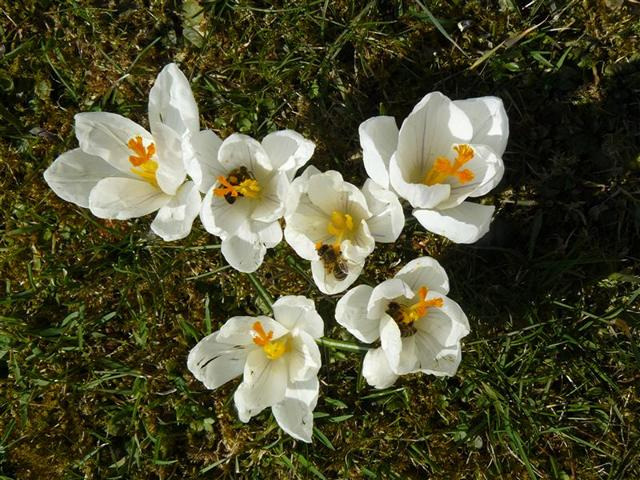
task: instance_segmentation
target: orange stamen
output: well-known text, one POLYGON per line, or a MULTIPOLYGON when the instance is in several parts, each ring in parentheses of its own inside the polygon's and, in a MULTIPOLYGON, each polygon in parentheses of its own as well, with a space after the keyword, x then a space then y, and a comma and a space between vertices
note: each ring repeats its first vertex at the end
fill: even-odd
POLYGON ((270 342, 273 336, 273 330, 266 333, 262 326, 261 322, 257 321, 252 325, 252 330, 253 342, 257 345, 264 347, 270 342))
POLYGON ((452 163, 445 157, 437 157, 432 167, 423 179, 423 183, 430 186, 441 183, 449 177, 454 176, 458 178, 459 182, 463 184, 469 182, 474 179, 474 174, 470 169, 460 170, 460 168, 474 157, 474 150, 468 144, 462 144, 453 147, 457 154, 456 158, 452 163))
POLYGON ((156 152, 155 144, 151 143, 145 148, 142 137, 141 136, 137 136, 128 140, 128 147, 136 154, 129 156, 129 161, 133 166, 137 167, 146 163, 150 161, 156 152))
POLYGON ((428 290, 426 286, 421 286, 417 293, 418 293, 419 301, 407 309, 403 313, 403 323, 409 324, 424 316, 430 307, 442 307, 444 302, 442 298, 438 297, 430 300, 426 300, 428 290))

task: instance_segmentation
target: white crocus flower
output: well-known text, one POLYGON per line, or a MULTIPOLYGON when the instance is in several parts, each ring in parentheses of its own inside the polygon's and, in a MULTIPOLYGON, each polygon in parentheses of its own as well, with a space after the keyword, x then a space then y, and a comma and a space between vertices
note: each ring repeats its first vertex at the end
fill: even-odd
POLYGON ((186 180, 186 169, 183 158, 191 136, 199 131, 198 110, 188 80, 175 64, 168 64, 159 74, 150 92, 148 109, 151 132, 134 122, 117 114, 102 112, 79 113, 75 117, 75 131, 80 147, 61 154, 44 173, 45 180, 55 193, 63 199, 90 210, 96 217, 122 220, 139 217, 158 211, 150 228, 167 242, 188 236, 200 206, 200 196, 194 183, 186 180))
POLYGON ((363 375, 369 384, 377 388, 391 387, 399 375, 421 372, 438 376, 454 376, 461 359, 461 349, 460 340, 469 333, 469 324, 466 316, 458 304, 447 297, 449 285, 446 273, 437 261, 429 257, 421 257, 410 262, 392 278, 373 288, 364 284, 353 288, 342 297, 336 307, 336 320, 362 342, 371 343, 379 339, 382 346, 371 350, 364 356, 363 375))
POLYGON ((299 296, 284 296, 273 304, 273 319, 265 316, 251 317, 242 316, 230 318, 219 330, 201 340, 190 352, 188 358, 188 369, 209 389, 215 389, 234 378, 243 375, 243 380, 233 396, 241 421, 246 422, 266 408, 271 407, 275 418, 282 429, 294 438, 311 443, 313 424, 313 412, 318 399, 319 385, 317 374, 321 364, 321 355, 315 340, 323 335, 323 321, 316 311, 312 300, 299 296))
POLYGON ((371 178, 386 189, 390 186, 414 208, 413 214, 423 227, 430 231, 444 236, 457 243, 473 243, 487 233, 495 207, 464 201, 470 197, 478 197, 487 193, 499 183, 504 173, 502 157, 506 147, 509 129, 507 116, 501 99, 494 97, 483 97, 452 101, 438 91, 425 96, 415 107, 398 130, 394 118, 384 116, 374 117, 362 123, 359 130, 365 168, 371 178))
POLYGON ((275 247, 282 239, 282 229, 278 221, 284 214, 284 203, 291 180, 299 168, 309 160, 316 145, 290 129, 271 133, 260 143, 247 135, 233 134, 223 141, 213 131, 202 131, 193 138, 193 155, 188 167, 191 176, 205 195, 200 214, 203 225, 208 232, 222 238, 221 251, 228 263, 241 272, 253 272, 261 265, 267 248, 275 247))
POLYGON ((404 215, 400 204, 395 194, 368 180, 361 190, 350 183, 344 181, 340 173, 333 171, 321 173, 313 167, 309 167, 302 176, 293 182, 286 203, 285 222, 285 239, 301 257, 311 261, 312 275, 317 286, 323 293, 332 294, 342 292, 354 282, 362 271, 366 257, 373 251, 376 241, 390 243, 397 239, 404 225, 404 215))

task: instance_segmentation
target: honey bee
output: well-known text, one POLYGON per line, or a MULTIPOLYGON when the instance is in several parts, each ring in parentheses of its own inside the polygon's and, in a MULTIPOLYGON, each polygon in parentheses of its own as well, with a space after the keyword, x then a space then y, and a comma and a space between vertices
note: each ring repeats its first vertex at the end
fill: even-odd
MULTIPOLYGON (((231 171, 228 175, 227 179, 230 184, 234 186, 239 185, 244 181, 248 179, 255 180, 255 176, 245 166, 241 166, 231 171)), ((237 198, 230 193, 224 194, 224 198, 228 204, 234 204, 237 198)))
POLYGON ((342 256, 340 250, 336 251, 331 245, 322 244, 317 250, 320 257, 323 262, 326 273, 332 273, 337 280, 342 281, 348 276, 349 271, 347 261, 342 256))
POLYGON ((391 316, 396 323, 400 329, 401 337, 407 337, 414 334, 418 331, 413 324, 405 322, 402 308, 397 302, 392 301, 388 305, 386 312, 390 316, 391 316))

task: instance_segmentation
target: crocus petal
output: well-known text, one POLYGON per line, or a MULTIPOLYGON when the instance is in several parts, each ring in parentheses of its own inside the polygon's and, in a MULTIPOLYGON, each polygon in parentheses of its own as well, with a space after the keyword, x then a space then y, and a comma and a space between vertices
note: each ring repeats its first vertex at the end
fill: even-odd
POLYGON ((233 235, 238 235, 249 236, 251 230, 249 222, 249 218, 252 207, 251 200, 244 198, 238 198, 233 204, 229 204, 225 199, 214 195, 214 189, 210 188, 207 192, 202 202, 200 216, 202 223, 206 230, 210 233, 224 238, 233 235))
POLYGON ((272 340, 276 340, 290 332, 278 322, 271 318, 266 316, 259 316, 255 317, 247 316, 237 316, 231 318, 223 325, 219 331, 218 341, 233 345, 251 345, 255 346, 253 328, 254 324, 258 322, 261 324, 264 331, 273 333, 272 340))
POLYGON ((438 376, 454 376, 461 361, 461 349, 459 345, 455 345, 451 347, 442 348, 429 337, 418 332, 415 336, 416 348, 416 352, 418 359, 418 368, 421 372, 438 376))
POLYGON ((262 189, 258 198, 252 201, 256 204, 251 214, 251 218, 256 221, 263 222, 272 222, 282 217, 285 209, 284 202, 289 185, 289 180, 284 172, 279 172, 275 174, 267 176, 266 182, 260 184, 262 189))
POLYGON ((415 339, 415 334, 410 336, 401 338, 402 345, 397 366, 395 367, 394 372, 400 375, 411 373, 416 371, 418 364, 417 349, 415 339))
POLYGON ((259 268, 263 261, 266 250, 265 244, 261 243, 258 235, 253 233, 241 236, 233 235, 223 238, 221 246, 221 251, 226 261, 235 269, 241 272, 250 273, 254 272, 259 268))
POLYGON ((159 211, 151 225, 152 231, 161 237, 164 241, 172 241, 184 238, 190 233, 194 219, 199 215, 201 199, 197 188, 193 182, 189 181, 184 183, 178 190, 175 196, 164 206, 159 211))
POLYGON ((186 172, 182 149, 182 141, 179 135, 175 131, 163 124, 158 124, 154 130, 154 139, 156 143, 158 166, 156 173, 156 179, 160 188, 166 193, 171 195, 175 195, 176 191, 183 183, 186 177, 186 172))
POLYGON ((364 263, 366 257, 375 249, 375 239, 371 234, 366 220, 363 219, 355 229, 355 234, 353 238, 343 240, 340 245, 342 256, 349 261, 353 263, 364 263))
POLYGON ((191 138, 191 142, 185 142, 183 146, 185 150, 185 164, 187 172, 196 184, 201 192, 204 193, 216 183, 218 176, 226 176, 226 171, 217 160, 219 147, 222 145, 222 141, 215 132, 208 130, 204 130, 194 134, 191 138))
POLYGON ((438 261, 430 257, 421 257, 411 261, 407 264, 396 274, 394 278, 404 281, 410 288, 414 292, 418 291, 420 287, 425 286, 430 290, 434 290, 445 295, 449 292, 449 284, 448 277, 444 268, 440 265, 438 261))
POLYGON ((322 261, 318 260, 311 262, 312 275, 315 283, 321 292, 330 295, 341 293, 352 285, 358 278, 364 266, 364 262, 360 263, 354 263, 348 262, 348 268, 349 272, 344 280, 337 280, 332 272, 327 272, 322 261))
POLYGON ((152 133, 156 136, 156 128, 160 125, 164 125, 172 129, 181 137, 187 133, 194 134, 199 131, 199 118, 197 106, 188 80, 175 63, 171 63, 165 66, 157 77, 149 95, 149 120, 152 133))
POLYGON ((315 144, 293 130, 282 130, 271 133, 264 138, 262 142, 262 146, 267 153, 271 162, 273 168, 285 172, 289 180, 293 179, 298 169, 305 165, 311 157, 315 149, 315 144))
POLYGON ((269 407, 281 402, 284 398, 288 381, 288 366, 284 357, 274 360, 270 360, 266 355, 262 349, 254 349, 249 353, 245 364, 243 381, 236 392, 236 397, 239 396, 243 397, 243 404, 252 409, 264 407, 269 407))
POLYGON ((379 338, 379 322, 378 318, 370 318, 367 313, 367 307, 373 288, 367 285, 359 285, 348 291, 338 302, 336 306, 335 315, 337 322, 345 328, 355 337, 362 342, 371 343, 379 338))
POLYGON ((451 145, 457 143, 469 143, 473 135, 472 123, 462 109, 457 106, 450 99, 439 92, 428 93, 417 105, 404 121, 400 129, 396 156, 399 164, 406 177, 414 175, 423 176, 431 165, 432 161, 438 156, 449 151, 451 145))
POLYGON ((264 244, 266 248, 272 248, 279 244, 283 237, 282 229, 278 221, 276 221, 266 224, 260 224, 257 222, 253 223, 256 229, 259 237, 259 241, 264 244))
POLYGON ((391 369, 385 353, 381 348, 377 348, 368 351, 363 361, 362 374, 368 384, 378 389, 382 389, 387 388, 394 384, 398 377, 391 369))
POLYGON ((395 193, 381 187, 375 182, 371 180, 367 180, 362 189, 372 216, 366 221, 370 232, 377 242, 388 243, 396 241, 402 231, 405 223, 405 219, 402 207, 395 193))
POLYGON ((156 211, 168 203, 172 197, 164 193, 159 189, 147 182, 130 178, 122 178, 110 177, 98 182, 89 195, 89 208, 94 215, 100 218, 123 220, 140 217, 156 211))
POLYGON ((308 260, 317 260, 316 242, 323 242, 331 237, 327 232, 328 218, 325 212, 311 202, 307 194, 302 192, 300 188, 303 181, 302 177, 295 180, 291 186, 285 204, 285 224, 284 235, 287 242, 296 252, 301 257, 308 260))
POLYGON ((485 144, 492 148, 498 157, 502 157, 508 141, 509 129, 508 117, 501 99, 497 97, 491 97, 487 96, 462 100, 458 100, 453 102, 456 106, 463 110, 470 120, 473 125, 473 136, 471 140, 472 143, 485 144))
POLYGON ((335 211, 345 213, 349 213, 354 217, 361 219, 370 217, 371 213, 368 208, 366 200, 362 192, 356 187, 350 183, 344 181, 341 174, 336 171, 330 170, 318 175, 315 175, 309 178, 307 186, 307 193, 312 204, 316 206, 329 216, 335 211))
POLYGON ((101 158, 87 154, 78 148, 64 153, 58 157, 44 172, 44 178, 48 185, 58 196, 64 200, 85 208, 89 208, 89 196, 91 191, 102 178, 122 176, 121 172, 110 165, 101 158))
POLYGON ((439 297, 444 301, 442 307, 428 309, 426 315, 415 322, 415 328, 424 335, 427 335, 439 344, 442 348, 455 345, 470 332, 468 318, 457 303, 445 296, 443 297, 433 292, 429 292, 428 299, 439 297))
POLYGON ((430 186, 420 183, 421 179, 417 175, 413 175, 413 179, 409 180, 402 171, 395 154, 391 158, 389 167, 390 175, 390 182, 393 188, 398 194, 409 202, 414 208, 433 208, 449 197, 451 188, 448 184, 437 184, 430 186))
POLYGON ((390 159, 397 147, 399 131, 395 119, 387 116, 373 117, 360 124, 359 129, 360 144, 363 150, 363 162, 368 176, 381 187, 389 190, 389 178, 388 169, 390 159))
POLYGON ((272 306, 274 317, 277 321, 290 331, 298 329, 306 332, 314 338, 319 338, 323 336, 324 328, 323 320, 317 312, 313 300, 307 298, 303 296, 285 296, 279 298, 272 306))
POLYGON ((426 229, 432 232, 446 237, 456 243, 462 243, 466 244, 473 243, 482 237, 488 232, 492 217, 495 210, 495 206, 489 206, 468 202, 463 202, 462 204, 454 208, 443 210, 414 210, 413 214, 421 225, 426 229))
POLYGON ((273 414, 279 426, 289 435, 299 440, 310 443, 313 430, 313 411, 317 403, 319 391, 319 383, 317 377, 314 376, 307 380, 298 382, 290 382, 287 386, 284 400, 272 407, 273 414))
POLYGON ((478 197, 486 194, 498 185, 504 176, 505 169, 503 160, 485 146, 473 145, 476 150, 481 153, 487 163, 487 168, 484 176, 479 182, 478 186, 468 195, 471 197, 478 197))
POLYGON ((242 374, 244 369, 246 359, 249 349, 245 346, 233 345, 226 343, 222 343, 218 341, 219 332, 215 332, 203 339, 190 351, 187 362, 187 365, 192 374, 209 389, 215 389, 232 379, 242 374))
POLYGON ((291 337, 289 343, 290 350, 286 355, 286 359, 288 363, 290 381, 303 381, 316 376, 321 365, 321 358, 319 349, 312 336, 304 331, 299 331, 291 337))
POLYGON ((81 149, 87 154, 100 157, 120 171, 131 175, 132 165, 128 158, 135 153, 128 146, 129 140, 138 136, 142 137, 145 147, 154 141, 150 133, 138 124, 118 114, 103 112, 87 112, 75 114, 75 132, 81 149))
POLYGON ((397 371, 400 361, 400 356, 402 348, 401 332, 395 320, 387 314, 383 314, 380 319, 379 328, 381 346, 388 360, 390 367, 395 373, 400 373, 397 371))
POLYGON ((255 174, 258 168, 265 170, 272 170, 272 166, 268 156, 261 144, 257 141, 249 136, 242 134, 234 133, 223 141, 218 151, 218 159, 221 165, 228 171, 242 166, 246 167, 255 174))

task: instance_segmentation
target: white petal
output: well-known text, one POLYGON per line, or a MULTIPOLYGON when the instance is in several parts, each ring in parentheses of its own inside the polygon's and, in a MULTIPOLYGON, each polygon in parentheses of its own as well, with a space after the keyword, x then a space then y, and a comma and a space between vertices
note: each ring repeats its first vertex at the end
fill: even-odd
POLYGON ((164 193, 159 189, 147 182, 130 178, 117 178, 113 177, 100 180, 92 190, 89 197, 89 208, 94 215, 100 218, 104 218, 122 220, 144 216, 159 209, 168 203, 172 197, 164 193))
POLYGON ((287 242, 296 252, 300 256, 308 260, 317 260, 316 242, 328 240, 331 236, 327 233, 327 227, 329 222, 329 218, 325 212, 311 202, 307 194, 302 192, 300 188, 305 181, 300 178, 295 180, 290 188, 286 201, 286 208, 285 217, 286 225, 284 231, 284 235, 287 242))
POLYGON ((350 332, 354 336, 362 342, 371 343, 379 338, 379 318, 372 318, 367 315, 367 307, 373 288, 367 285, 359 285, 348 291, 338 302, 336 306, 335 315, 336 321, 350 332))
POLYGON ((265 224, 261 224, 257 222, 254 222, 254 226, 256 229, 259 237, 259 241, 264 244, 267 249, 272 248, 279 244, 282 240, 283 236, 282 229, 279 222, 275 221, 270 223, 265 224))
POLYGON ((273 169, 268 156, 261 144, 249 136, 242 134, 234 133, 223 141, 218 151, 218 159, 221 165, 228 171, 245 165, 254 175, 259 168, 269 171, 273 169))
POLYGON ((273 168, 285 172, 289 180, 293 178, 299 168, 306 164, 313 154, 315 148, 315 144, 293 130, 280 130, 272 133, 266 136, 261 143, 269 158, 273 168))
POLYGON ((285 206, 284 204, 289 186, 289 180, 284 172, 279 172, 267 176, 268 180, 260 184, 261 190, 259 197, 251 201, 255 203, 251 216, 253 220, 261 222, 272 222, 281 218, 284 214, 285 206))
POLYGON ((455 345, 451 347, 444 348, 439 345, 430 338, 418 332, 415 336, 416 347, 416 351, 418 359, 418 369, 424 373, 431 374, 438 376, 453 376, 456 372, 461 360, 461 349, 459 345, 455 345))
POLYGON ((382 314, 379 327, 381 346, 384 351, 392 371, 398 374, 398 366, 400 362, 400 357, 402 349, 402 343, 400 330, 395 320, 387 314, 382 314))
POLYGON ((256 233, 244 236, 233 235, 223 238, 221 246, 221 251, 226 261, 235 269, 242 272, 249 273, 255 272, 263 262, 266 251, 265 245, 260 242, 260 238, 256 233))
POLYGON ((256 322, 259 322, 266 333, 272 332, 272 339, 275 340, 287 334, 289 331, 278 322, 271 318, 266 316, 259 316, 255 317, 247 316, 237 316, 231 318, 223 325, 219 331, 218 341, 234 345, 254 345, 253 327, 256 322))
POLYGON ((242 374, 243 372, 248 350, 246 346, 218 342, 219 332, 215 332, 200 341, 190 352, 187 361, 187 365, 192 374, 209 389, 215 389, 232 379, 242 374))
POLYGON ((438 184, 429 186, 420 182, 425 173, 413 175, 404 172, 398 162, 396 154, 390 159, 390 181, 393 188, 398 194, 409 202, 413 207, 420 208, 432 208, 449 198, 451 187, 447 184, 438 184))
POLYGON ((303 381, 316 376, 321 365, 321 358, 319 349, 312 336, 301 330, 291 336, 289 346, 291 349, 286 355, 286 360, 288 364, 290 381, 303 381))
POLYGON ((467 115, 448 98, 439 92, 432 92, 423 98, 404 121, 400 129, 396 157, 406 179, 410 179, 415 175, 424 176, 436 157, 447 153, 453 143, 469 143, 473 134, 473 127, 467 115))
POLYGON ((416 329, 424 335, 428 335, 443 348, 458 344, 460 340, 468 334, 470 330, 468 320, 466 316, 458 304, 454 301, 445 296, 438 295, 437 292, 430 292, 427 298, 430 299, 438 297, 442 298, 443 302, 443 306, 439 308, 432 307, 427 310, 427 314, 415 322, 416 329))
POLYGON ((405 282, 397 278, 393 278, 383 282, 374 288, 371 294, 367 308, 369 318, 382 318, 386 311, 391 300, 397 299, 403 297, 407 299, 412 299, 415 295, 415 291, 410 288, 405 282))
POLYGON ((175 195, 176 191, 183 183, 186 177, 185 163, 182 148, 182 141, 179 135, 175 131, 163 124, 158 124, 154 130, 154 139, 156 143, 157 153, 158 168, 156 172, 156 179, 161 189, 166 193, 171 195, 175 195))
POLYGON ((359 131, 360 143, 363 150, 363 160, 366 172, 370 178, 383 188, 389 189, 389 178, 388 169, 390 159, 397 147, 399 131, 395 119, 387 116, 379 116, 368 119, 359 126, 359 131))
POLYGON ((362 189, 364 195, 372 215, 367 221, 370 232, 377 242, 388 243, 395 242, 401 233, 405 223, 405 219, 402 207, 395 193, 391 191, 381 187, 375 182, 371 180, 367 180, 362 189))
MULTIPOLYGON (((495 155, 492 151, 486 151, 483 155, 487 164, 487 168, 484 176, 480 181, 478 187, 473 192, 468 195, 471 197, 478 197, 486 194, 498 185, 504 176, 505 169, 503 160, 495 155)), ((483 151, 481 146, 473 145, 473 147, 478 151, 483 151)))
POLYGON ((349 213, 355 218, 361 219, 370 217, 371 213, 368 208, 366 200, 362 192, 352 184, 344 181, 341 174, 336 171, 331 170, 323 173, 315 175, 309 178, 307 186, 307 192, 310 202, 329 216, 335 211, 343 213, 349 213))
POLYGON ((340 280, 336 279, 333 271, 327 272, 322 261, 318 260, 311 262, 311 268, 314 281, 321 292, 330 295, 341 293, 352 285, 358 278, 364 266, 364 262, 360 263, 347 262, 349 272, 344 280, 340 280))
POLYGON ((122 173, 100 158, 85 153, 79 148, 61 154, 44 172, 44 178, 48 185, 58 196, 64 200, 85 208, 89 208, 89 196, 91 191, 102 178, 122 176, 122 173))
POLYGON ((499 158, 503 156, 508 141, 509 129, 508 117, 501 99, 497 97, 480 97, 463 100, 459 100, 452 102, 457 106, 464 111, 469 118, 473 126, 473 136, 470 142, 488 145, 492 148, 499 158))
POLYGON ((387 388, 394 384, 398 377, 391 369, 386 356, 382 348, 377 348, 367 352, 363 362, 362 373, 368 384, 378 389, 382 389, 387 388))
POLYGON ((175 63, 171 63, 165 66, 157 77, 149 95, 149 118, 151 130, 154 136, 159 125, 164 125, 172 129, 181 137, 187 133, 194 134, 199 131, 199 118, 197 106, 188 80, 175 63))
POLYGON ((151 225, 151 230, 166 241, 174 241, 184 238, 189 235, 194 220, 198 215, 200 211, 201 198, 197 188, 193 182, 189 181, 184 183, 178 190, 170 202, 161 208, 155 218, 151 225))
POLYGON ((307 298, 302 296, 282 296, 272 306, 274 318, 291 332, 295 329, 299 329, 306 332, 314 338, 319 338, 323 336, 324 328, 323 320, 317 312, 313 300, 307 298))
POLYGON ((449 284, 448 277, 444 268, 440 265, 438 261, 430 257, 421 257, 411 261, 407 264, 396 274, 394 278, 403 280, 410 288, 414 292, 418 291, 420 287, 425 286, 430 290, 434 290, 445 295, 449 292, 449 284))
POLYGON ((245 364, 243 381, 236 392, 236 397, 240 396, 245 401, 241 402, 247 407, 251 409, 259 409, 272 406, 283 400, 288 382, 288 367, 284 357, 274 360, 268 359, 262 349, 254 349, 249 353, 245 364))
POLYGON ((207 191, 207 192, 202 202, 200 215, 202 223, 206 230, 210 233, 224 238, 234 235, 251 236, 250 216, 253 206, 250 199, 242 198, 238 198, 233 204, 229 204, 223 197, 214 196, 213 187, 207 191))
POLYGON ((366 220, 363 219, 360 223, 355 226, 353 238, 351 239, 346 239, 341 242, 340 247, 343 257, 352 263, 364 263, 366 257, 375 249, 375 239, 371 234, 366 220))
POLYGON ((495 207, 468 202, 463 202, 462 204, 454 208, 443 210, 414 210, 413 214, 421 225, 429 231, 446 237, 456 243, 474 243, 488 232, 495 207))
POLYGON ((150 133, 138 124, 120 115, 106 112, 86 112, 75 115, 75 132, 81 148, 87 154, 100 157, 117 169, 131 175, 132 165, 129 161, 129 156, 135 153, 128 147, 129 140, 138 136, 142 137, 145 147, 154 141, 150 133))
POLYGON ((191 138, 190 142, 183 144, 185 148, 185 164, 187 172, 196 184, 202 193, 206 193, 217 181, 217 176, 226 176, 226 170, 222 167, 218 161, 218 151, 223 142, 212 130, 204 130, 194 134, 191 138))
POLYGON ((287 387, 284 400, 272 407, 272 411, 275 418, 280 427, 289 435, 299 440, 310 443, 313 430, 313 411, 317 403, 319 391, 319 383, 317 377, 313 377, 308 380, 299 382, 291 382, 287 387))
POLYGON ((415 339, 415 334, 410 336, 401 338, 402 347, 401 348, 398 364, 395 369, 395 373, 402 375, 414 372, 417 369, 418 365, 417 349, 415 339))

